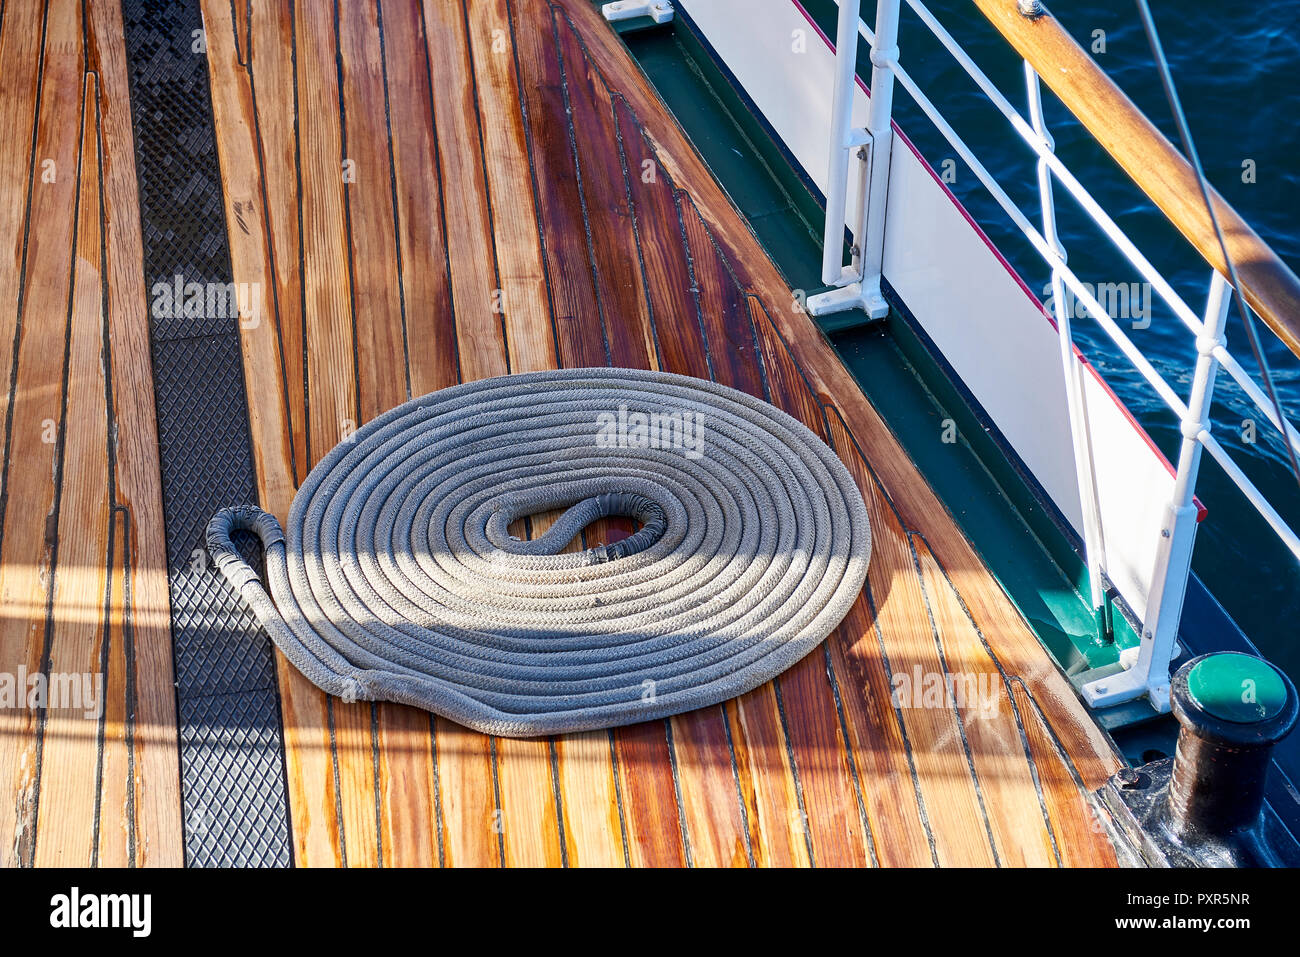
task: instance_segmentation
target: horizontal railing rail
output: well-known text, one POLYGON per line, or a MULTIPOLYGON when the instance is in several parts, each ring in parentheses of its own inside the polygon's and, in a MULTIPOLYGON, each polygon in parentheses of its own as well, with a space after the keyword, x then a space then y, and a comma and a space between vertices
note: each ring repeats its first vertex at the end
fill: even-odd
MULTIPOLYGON (((1188 577, 1196 525, 1194 494, 1202 450, 1207 450, 1299 560, 1300 538, 1210 431, 1210 410, 1217 371, 1224 368, 1299 454, 1300 436, 1225 345, 1225 325, 1232 293, 1228 273, 1193 168, 1041 6, 1023 15, 1014 0, 974 0, 1024 60, 1030 118, 1025 119, 920 0, 905 1, 1037 156, 1042 229, 1034 225, 899 62, 898 23, 900 0, 878 0, 875 33, 859 17, 860 0, 840 0, 835 101, 832 120, 824 279, 839 288, 807 300, 813 313, 856 307, 876 314, 885 228, 884 202, 892 140, 889 118, 894 80, 904 88, 1050 268, 1082 514, 1084 546, 1095 614, 1104 622, 1104 576, 1100 505, 1094 485, 1091 434, 1083 405, 1064 289, 1069 290, 1178 420, 1182 437, 1171 498, 1165 507, 1138 654, 1125 657, 1126 672, 1084 683, 1080 692, 1097 708, 1147 694, 1154 708, 1167 711, 1169 674, 1188 577), (1213 268, 1206 309, 1199 315, 1158 271, 1056 155, 1042 114, 1040 77, 1213 268), (1061 184, 1195 337, 1196 365, 1189 397, 1184 401, 1069 266, 1056 232, 1052 184, 1061 184), (870 119, 865 129, 852 128, 852 103, 857 81, 857 35, 871 45, 872 81, 870 119), (841 236, 847 219, 854 235, 852 266, 843 268, 841 236), (859 176, 859 207, 847 209, 848 176, 859 176)), ((1291 350, 1300 356, 1300 281, 1217 193, 1211 193, 1244 298, 1291 350)))

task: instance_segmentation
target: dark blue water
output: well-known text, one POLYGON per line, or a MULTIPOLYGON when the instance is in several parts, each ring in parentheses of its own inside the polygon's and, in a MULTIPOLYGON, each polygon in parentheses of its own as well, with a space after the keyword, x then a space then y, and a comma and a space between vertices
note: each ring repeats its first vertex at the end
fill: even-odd
MULTIPOLYGON (((1236 7, 1200 0, 1151 0, 1153 12, 1208 179, 1293 269, 1300 267, 1300 233, 1294 220, 1300 205, 1300 3, 1272 0, 1236 7), (1254 160, 1254 183, 1243 182, 1243 162, 1254 160)), ((1300 565, 1212 459, 1204 455, 1197 494, 1210 513, 1198 532, 1193 568, 1263 652, 1300 680, 1300 565)), ((1044 86, 1045 112, 1060 158, 1197 313, 1202 313, 1211 270, 1044 86)), ((1033 223, 1040 222, 1033 153, 906 6, 900 39, 901 61, 1033 223)), ((1105 50, 1092 55, 1174 143, 1178 136, 1134 5, 1126 0, 1078 0, 1051 5, 1055 15, 1087 50, 1104 31, 1105 50)), ((1220 373, 1215 393, 1214 433, 1294 529, 1300 527, 1300 489, 1290 471, 1280 436, 1226 373, 1220 373), (1245 420, 1255 422, 1255 443, 1246 442, 1245 420)), ((897 121, 936 168, 950 155, 957 161, 954 191, 1039 295, 1051 277, 1041 259, 907 95, 901 89, 896 98, 897 121)), ((1075 321, 1075 340, 1170 458, 1176 461, 1179 433, 1173 416, 1093 319, 1075 321)), ((967 0, 935 0, 929 7, 1016 106, 1028 116, 1022 63, 967 0)), ((1084 283, 1140 282, 1140 277, 1060 186, 1056 190, 1059 227, 1071 266, 1084 283)), ((1172 386, 1187 398, 1195 356, 1191 332, 1161 303, 1154 303, 1146 330, 1119 323, 1172 386)), ((1300 410, 1300 362, 1256 319, 1284 409, 1294 422, 1300 410)), ((1228 325, 1228 346, 1248 370, 1256 369, 1235 308, 1228 325)))

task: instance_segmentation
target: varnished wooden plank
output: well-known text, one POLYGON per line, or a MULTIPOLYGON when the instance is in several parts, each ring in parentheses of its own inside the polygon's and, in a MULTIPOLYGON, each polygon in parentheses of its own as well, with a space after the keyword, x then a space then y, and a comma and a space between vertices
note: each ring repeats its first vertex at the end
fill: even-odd
POLYGON ((349 867, 374 867, 380 860, 381 827, 379 818, 380 798, 377 776, 378 753, 375 705, 370 702, 345 702, 337 697, 329 700, 335 770, 338 776, 345 861, 349 867))
MULTIPOLYGON (((104 342, 99 161, 95 82, 92 76, 84 85, 79 165, 67 173, 80 178, 76 221, 76 258, 73 266, 66 404, 67 419, 76 426, 67 430, 61 462, 59 503, 48 661, 49 672, 71 675, 80 686, 82 676, 101 675, 100 654, 105 635, 104 602, 110 572, 111 480, 108 446, 110 427, 103 356, 104 342)), ((98 797, 99 722, 88 702, 84 710, 63 706, 48 710, 44 723, 35 863, 40 866, 89 867, 95 855, 95 808, 98 797)))
POLYGON ((746 768, 750 787, 745 794, 751 846, 758 866, 806 866, 810 863, 807 819, 801 805, 780 716, 775 682, 769 682, 727 704, 728 719, 736 730, 732 737, 738 765, 746 768))
MULTIPOLYGON (((750 861, 752 837, 747 831, 742 794, 752 791, 751 787, 740 788, 733 768, 726 713, 721 707, 713 707, 671 718, 673 760, 678 778, 692 863, 705 866, 725 865, 736 862, 737 848, 741 851, 740 863, 750 861)), ((649 367, 651 353, 648 346, 642 346, 643 351, 632 356, 644 367, 649 367)), ((569 224, 581 214, 581 198, 575 181, 573 191, 578 203, 577 214, 570 208, 567 214, 569 224)), ((563 342, 566 327, 560 320, 561 305, 557 302, 557 332, 563 342)), ((634 333, 623 338, 625 342, 646 343, 647 337, 634 333)), ((646 791, 663 791, 663 781, 647 786, 646 791)), ((578 291, 585 290, 586 284, 576 280, 571 286, 578 291)), ((666 367, 666 371, 689 374, 691 370, 666 367)), ((556 229, 565 228, 566 220, 562 218, 554 224, 556 229)), ((557 32, 569 29, 567 21, 561 26, 557 22, 557 32)), ((634 813, 628 819, 639 824, 640 814, 634 813)), ((552 288, 559 286, 552 272, 552 288)), ((640 845, 638 834, 633 839, 634 844, 640 845)))
POLYGON ((1016 710, 1008 688, 992 657, 988 654, 953 589, 924 542, 914 535, 911 540, 918 559, 928 603, 942 647, 947 671, 957 682, 950 693, 962 720, 976 774, 982 790, 1001 863, 1012 866, 1051 866, 1057 861, 1042 802, 1030 768, 1016 710))
POLYGON ((435 94, 433 102, 443 193, 461 378, 468 381, 507 373, 507 363, 501 344, 501 314, 493 308, 499 300, 487 186, 484 172, 482 143, 464 8, 461 3, 424 0, 423 7, 428 57, 435 94))
POLYGON ((622 806, 627 834, 627 850, 630 864, 640 867, 683 866, 686 862, 679 797, 666 721, 652 721, 615 729, 614 738, 622 806))
MULTIPOLYGON (((596 854, 585 843, 591 836, 585 828, 571 834, 565 812, 571 803, 584 803, 589 795, 581 794, 569 803, 563 797, 567 771, 568 752, 563 747, 564 737, 517 740, 494 738, 500 807, 500 827, 503 859, 508 866, 558 866, 580 852, 585 858, 596 854), (565 830, 561 832, 561 818, 565 819, 565 830)), ((511 534, 530 539, 545 533, 561 515, 562 511, 552 510, 516 520, 511 527, 511 534)), ((561 550, 574 553, 583 545, 580 535, 561 550)), ((594 786, 600 787, 600 776, 592 775, 586 779, 594 786)))
MULTIPOLYGON (((283 243, 284 229, 268 227, 268 220, 283 203, 270 198, 263 203, 263 184, 269 191, 276 180, 264 173, 271 166, 292 165, 297 143, 290 139, 286 155, 263 154, 260 143, 280 141, 276 136, 259 137, 259 119, 255 113, 250 78, 237 61, 229 4, 205 0, 202 7, 206 33, 211 91, 233 279, 261 293, 257 301, 261 321, 240 324, 241 347, 247 390, 256 400, 248 402, 253 452, 262 506, 285 522, 296 487, 292 430, 295 420, 303 430, 302 449, 306 465, 305 411, 294 417, 280 379, 283 375, 302 377, 301 369, 288 371, 302 354, 300 333, 296 353, 290 340, 283 354, 276 320, 282 300, 292 304, 293 314, 301 316, 301 288, 294 284, 292 300, 274 281, 278 274, 299 276, 297 243, 277 273, 272 242, 283 243)), ((294 220, 296 224, 297 189, 293 191, 294 220)), ((293 391, 302 407, 302 388, 293 391)), ((283 323, 286 331, 293 325, 286 317, 283 323)))
POLYGON ((329 717, 329 699, 298 672, 277 652, 277 672, 283 727, 282 731, 287 783, 294 841, 294 860, 298 866, 338 866, 342 863, 343 844, 336 800, 337 791, 329 717))
MULTIPOLYGON (((263 202, 262 186, 265 168, 285 158, 261 154, 249 77, 238 64, 228 4, 215 0, 203 0, 203 13, 207 36, 210 81, 223 188, 233 279, 265 291, 277 289, 267 219, 285 203, 283 196, 263 202)), ((327 698, 277 652, 277 675, 283 719, 283 736, 295 862, 305 866, 337 865, 342 859, 327 698)), ((293 423, 281 377, 292 361, 283 353, 274 322, 243 323, 240 335, 259 503, 284 522, 296 488, 293 463, 293 423)), ((264 292, 262 314, 266 317, 276 301, 264 292)), ((280 270, 299 275, 295 245, 295 257, 280 270)), ((301 421, 304 455, 306 442, 304 409, 301 421)), ((293 219, 296 224, 297 188, 293 192, 293 219)), ((289 144, 290 155, 296 156, 296 142, 289 144)), ((301 299, 292 308, 300 315, 301 299)))
MULTIPOLYGON (((509 370, 519 372, 555 367, 555 352, 531 184, 523 181, 529 169, 509 19, 504 0, 465 4, 469 47, 474 70, 488 188, 492 201, 493 237, 500 289, 494 308, 502 319, 509 370)), ((503 861, 509 866, 560 866, 563 862, 551 742, 547 739, 515 740, 498 738, 495 743, 503 861)), ((533 534, 541 534, 550 522, 534 523, 533 534)))
POLYGON ((499 823, 502 836, 503 859, 506 866, 559 867, 563 862, 552 772, 550 744, 549 739, 520 739, 498 738, 496 744, 500 805, 499 823))
POLYGON ((680 214, 689 251, 699 313, 712 375, 715 380, 759 398, 765 398, 762 365, 758 355, 745 292, 737 282, 725 255, 717 245, 713 233, 702 219, 690 195, 679 195, 680 214))
MULTIPOLYGON (((645 264, 644 272, 652 330, 656 321, 666 330, 663 343, 648 351, 649 366, 705 377, 708 371, 695 317, 690 275, 670 179, 657 176, 657 166, 647 167, 644 162, 652 157, 624 100, 615 98, 615 127, 625 152, 624 173, 645 264), (670 358, 665 363, 659 352, 670 358)), ((615 750, 618 757, 631 863, 637 866, 679 866, 685 863, 676 781, 671 771, 674 759, 669 746, 666 722, 652 722, 614 730, 615 750)))
POLYGON ((708 378, 705 343, 694 305, 693 281, 687 257, 687 248, 671 177, 663 167, 624 98, 620 96, 613 102, 619 142, 623 152, 625 181, 631 198, 642 268, 652 324, 662 328, 662 333, 656 337, 659 366, 678 369, 700 378, 708 378))
MULTIPOLYGON (((563 120, 568 130, 580 206, 597 311, 586 320, 589 329, 598 326, 603 330, 607 363, 618 367, 652 369, 655 361, 649 318, 637 268, 636 245, 618 151, 609 96, 600 78, 589 70, 580 42, 564 17, 555 18, 555 36, 559 42, 554 55, 560 64, 564 93, 565 113, 563 120)), ((630 521, 617 517, 597 521, 586 532, 587 544, 598 545, 620 540, 636 531, 630 521)), ((573 349, 564 349, 563 354, 574 355, 573 349)))
POLYGON ((1056 838, 1062 865, 1068 867, 1112 867, 1117 865, 1114 849, 1099 818, 1065 764, 1066 758, 1052 739, 1040 713, 1021 682, 1012 684, 1012 693, 1023 721, 1031 751, 1035 757, 1047 809, 1056 838))
POLYGON ((444 838, 444 865, 449 866, 494 867, 501 863, 501 812, 496 799, 493 762, 487 737, 438 716, 435 720, 436 736, 435 740, 444 838))
MULTIPOLYGON (((790 710, 784 720, 777 700, 784 676, 769 689, 741 697, 723 710, 729 723, 729 740, 735 755, 738 794, 747 807, 748 842, 755 864, 802 862, 809 853, 809 835, 823 823, 810 819, 808 805, 798 802, 799 758, 790 759, 790 742, 786 720, 803 718, 799 709, 790 710)), ((765 394, 761 361, 753 345, 754 335, 744 292, 740 290, 708 231, 687 200, 678 204, 694 288, 694 303, 709 361, 708 370, 713 380, 762 398, 765 394), (747 342, 747 352, 737 350, 735 343, 747 342)), ((825 747, 836 748, 837 730, 827 726, 806 757, 819 784, 827 781, 818 764, 827 758, 818 752, 825 747)), ((832 750, 830 760, 839 764, 847 780, 847 760, 843 747, 838 745, 838 756, 832 750)), ((688 374, 699 368, 698 357, 685 368, 669 370, 688 374)), ((677 319, 689 328, 693 317, 688 314, 677 319)), ((842 825, 849 821, 838 811, 834 816, 842 825)), ((802 680, 797 678, 796 691, 803 692, 802 680)), ((828 847, 840 848, 840 841, 828 842, 828 847)), ((860 827, 856 845, 862 849, 860 827)))
POLYGON ((722 706, 714 706, 669 717, 674 765, 679 785, 684 827, 692 864, 698 866, 743 865, 752 858, 752 840, 744 811, 744 802, 753 803, 750 765, 733 764, 728 712, 722 706), (743 772, 743 781, 736 776, 743 772))
POLYGON ((596 731, 562 736, 555 740, 557 768, 564 820, 565 841, 569 866, 592 867, 622 867, 625 863, 623 832, 609 731, 596 731))
MULTIPOLYGON (((438 851, 438 862, 448 866, 495 866, 500 862, 502 815, 495 796, 494 763, 487 737, 440 718, 431 717, 433 729, 433 764, 440 803, 428 823, 431 840, 435 832, 443 835, 438 851)), ((391 790, 400 782, 390 777, 389 790, 381 805, 386 848, 400 839, 409 839, 409 830, 401 825, 405 818, 409 829, 419 827, 419 815, 409 814, 408 795, 399 790, 391 790)))
POLYGON ((671 717, 672 737, 691 863, 699 867, 745 866, 752 861, 752 852, 728 737, 727 719, 722 706, 714 706, 671 717))
MULTIPOLYGON (((131 855, 135 827, 132 802, 127 799, 133 784, 131 780, 130 702, 128 692, 127 671, 129 666, 126 649, 128 606, 126 593, 127 577, 124 573, 110 576, 105 640, 107 644, 104 666, 105 703, 101 734, 102 752, 100 771, 100 805, 95 863, 101 866, 127 866, 133 859, 131 855)), ((125 511, 114 513, 112 568, 126 569, 129 557, 125 511)), ((176 808, 179 818, 181 805, 178 797, 176 808)))
MULTIPOLYGON (((825 649, 816 649, 779 678, 788 736, 803 795, 806 825, 817 866, 863 866, 870 863, 871 855, 859 793, 832 680, 833 660, 825 649)), ((746 312, 771 400, 825 440, 825 425, 821 410, 789 352, 772 327, 770 317, 760 300, 746 297, 746 312)), ((832 646, 841 640, 835 632, 827 640, 832 646)))
MULTIPOLYGON (((574 866, 607 866, 623 853, 610 754, 606 748, 602 775, 599 754, 583 744, 584 734, 524 740, 494 738, 500 796, 503 859, 508 866, 557 866, 564 863, 574 866), (601 815, 612 815, 613 830, 601 826, 601 815)), ((512 533, 526 539, 544 534, 564 512, 554 509, 513 522, 512 533)), ((560 551, 575 553, 586 545, 579 534, 560 551)))
MULTIPOLYGON (((28 233, 16 368, 10 412, 0 573, 0 673, 40 672, 46 640, 50 598, 49 583, 55 556, 47 524, 56 521, 58 456, 64 429, 62 382, 67 340, 73 247, 71 229, 34 228, 28 233)), ((35 159, 39 170, 47 159, 53 163, 53 180, 33 182, 30 221, 37 224, 74 222, 83 72, 80 5, 64 0, 52 6, 42 65, 44 89, 37 124, 35 159)), ((0 710, 0 786, 5 805, 0 810, 0 865, 30 863, 35 844, 36 776, 39 712, 24 706, 0 710)))
POLYGON ((608 355, 593 279, 580 191, 573 159, 563 82, 551 10, 546 0, 511 0, 517 60, 525 74, 520 83, 524 93, 533 172, 537 185, 536 199, 541 219, 547 273, 561 365, 569 368, 607 365, 608 355))
MULTIPOLYGON (((944 865, 993 866, 995 858, 980 800, 963 745, 961 731, 951 708, 930 706, 909 699, 897 709, 911 744, 911 751, 939 862, 944 865)), ((873 482, 862 488, 872 522, 873 551, 868 571, 868 585, 875 604, 878 625, 892 676, 913 674, 918 667, 922 675, 942 677, 945 673, 937 652, 910 543, 896 515, 873 482)))
MULTIPOLYGON (((529 858, 539 863, 575 866, 621 866, 624 862, 623 827, 608 731, 523 741, 496 740, 503 821, 503 852, 507 864, 513 865, 529 858), (548 808, 540 803, 548 788, 555 791, 554 801, 548 808), (533 847, 525 851, 523 827, 532 831, 533 847), (521 821, 516 807, 527 809, 521 821), (557 834, 562 819, 563 832, 557 834)), ((557 509, 518 520, 512 526, 512 533, 524 538, 544 534, 563 513, 557 509)), ((563 547, 562 552, 577 552, 587 545, 581 534, 563 547)))
MULTIPOLYGON (((129 703, 135 862, 136 866, 179 866, 183 861, 179 756, 161 484, 138 192, 124 33, 120 4, 94 3, 86 5, 89 17, 89 67, 98 76, 106 278, 110 370, 113 386, 115 508, 123 519, 124 568, 129 580, 129 601, 124 613, 130 637, 134 697, 129 703)), ((102 799, 100 809, 115 810, 102 799)))
POLYGON ((345 190, 352 286, 352 307, 358 355, 357 377, 362 424, 406 400, 405 337, 397 250, 385 89, 377 4, 354 3, 340 5, 339 38, 345 142, 345 190))
POLYGON ((581 40, 566 17, 558 17, 556 23, 574 151, 581 177, 582 203, 590 241, 592 268, 612 366, 649 369, 657 363, 647 296, 643 281, 628 188, 623 170, 613 103, 604 81, 587 60, 581 40))
MULTIPOLYGON (((553 738, 513 739, 494 737, 494 747, 499 807, 497 822, 501 838, 501 857, 507 866, 557 867, 565 862, 566 851, 561 834, 560 781, 552 752, 553 738)), ((516 521, 512 526, 512 534, 528 539, 545 533, 561 513, 552 511, 516 521)), ((563 551, 578 551, 580 543, 576 538, 563 551)))
MULTIPOLYGON (((249 5, 249 31, 252 47, 243 46, 248 90, 252 100, 254 126, 250 146, 259 150, 261 158, 256 196, 250 191, 237 200, 233 222, 227 215, 228 231, 233 241, 236 229, 243 234, 259 230, 270 251, 263 289, 261 321, 272 326, 278 338, 275 360, 281 363, 282 390, 289 415, 289 434, 292 445, 292 469, 287 476, 295 485, 306 477, 308 459, 302 282, 299 227, 299 182, 294 51, 293 45, 294 15, 291 0, 270 0, 249 5)), ((211 70, 213 81, 230 82, 211 70)), ((218 138, 232 133, 223 123, 218 138)))
POLYGON ((307 352, 308 438, 312 466, 357 426, 358 400, 355 389, 354 350, 357 346, 352 321, 347 221, 344 209, 344 165, 336 53, 335 25, 329 7, 317 3, 297 6, 296 45, 298 113, 298 159, 301 171, 302 273, 307 352))
POLYGON ((407 361, 412 395, 422 395, 455 384, 458 379, 456 342, 444 224, 443 199, 433 121, 432 92, 422 14, 419 6, 403 0, 383 0, 380 4, 390 120, 392 157, 407 334, 407 361))
POLYGON ((493 236, 501 293, 500 309, 504 320, 510 371, 521 372, 554 367, 555 354, 544 268, 536 229, 537 213, 531 183, 523 182, 530 170, 510 20, 506 0, 478 0, 466 3, 489 190, 492 198, 493 236))
MULTIPOLYGON (((413 396, 454 385, 458 379, 455 331, 443 228, 442 195, 438 169, 427 50, 420 9, 416 5, 383 0, 380 5, 384 71, 387 81, 391 159, 404 312, 406 319, 406 364, 413 396)), ((437 771, 430 716, 405 707, 380 703, 381 812, 384 862, 420 864, 427 855, 432 863, 440 862, 436 793, 437 771), (416 771, 414 760, 403 762, 400 769, 388 763, 397 741, 391 740, 387 728, 401 725, 401 746, 410 749, 422 741, 423 776, 415 776, 409 784, 403 777, 416 771)))
MULTIPOLYGON (((45 8, 43 3, 9 3, 4 10, 0 39, 0 167, 10 172, 6 187, 0 194, 0 278, 0 366, 7 384, 16 357, 15 339, 24 247, 27 205, 33 168, 38 178, 42 171, 34 156, 32 139, 40 64, 42 30, 45 8)), ((12 398, 7 387, 0 401, 0 410, 7 421, 12 398)))
MULTIPOLYGON (((635 291, 624 281, 618 289, 601 281, 601 263, 617 257, 617 249, 633 250, 630 222, 613 228, 605 221, 616 210, 603 197, 616 195, 620 169, 616 150, 592 150, 588 140, 593 136, 609 145, 612 136, 601 128, 611 123, 608 107, 596 102, 601 95, 587 83, 570 84, 564 70, 566 56, 577 70, 586 70, 581 48, 562 16, 550 20, 539 11, 534 19, 520 26, 520 36, 533 38, 532 43, 519 40, 531 69, 538 70, 537 87, 545 113, 534 113, 533 136, 551 136, 552 149, 567 141, 567 151, 556 155, 545 150, 532 152, 541 215, 539 238, 543 244, 560 250, 550 264, 549 280, 553 292, 556 350, 565 367, 612 365, 630 368, 651 368, 651 353, 642 344, 650 338, 643 311, 634 300, 635 291), (537 34, 545 32, 549 21, 551 46, 544 41, 541 65, 532 60, 537 34), (557 172, 561 177, 558 190, 552 195, 557 172)), ((634 530, 628 521, 617 517, 598 520, 584 532, 587 545, 606 544, 629 536, 634 530)), ((630 273, 634 257, 629 252, 624 266, 630 273)))
MULTIPOLYGON (((863 799, 872 834, 881 836, 875 843, 876 857, 885 866, 925 866, 936 862, 932 847, 932 836, 924 821, 924 804, 919 792, 909 743, 892 700, 892 689, 882 653, 878 619, 865 590, 836 630, 829 649, 841 691, 845 720, 863 794, 863 799)), ((874 481, 837 414, 827 420, 832 446, 862 489, 874 481)))
MULTIPOLYGON (((525 740, 496 739, 496 748, 502 810, 502 840, 506 863, 512 865, 530 860, 536 865, 611 866, 623 863, 623 844, 608 734, 602 732, 525 740), (548 805, 544 799, 554 789, 555 795, 548 805), (597 738, 605 743, 603 752, 598 748, 597 738), (563 835, 558 830, 563 817, 563 835)), ((563 512, 557 509, 518 520, 512 534, 530 538, 546 533, 563 512)), ((566 552, 577 552, 586 545, 581 534, 561 549, 566 552)))
POLYGON ((377 706, 378 729, 379 795, 381 852, 385 866, 420 867, 437 866, 439 862, 435 808, 436 774, 433 759, 432 729, 428 714, 418 709, 381 701, 377 706))
MULTIPOLYGON (((428 61, 433 91, 433 117, 442 186, 460 379, 466 381, 507 373, 508 367, 499 313, 492 309, 498 299, 488 192, 464 7, 460 3, 425 0, 422 8, 428 61)), ((501 862, 503 815, 497 796, 496 764, 490 739, 440 718, 435 721, 437 760, 443 822, 445 863, 463 866, 495 866, 501 862)))

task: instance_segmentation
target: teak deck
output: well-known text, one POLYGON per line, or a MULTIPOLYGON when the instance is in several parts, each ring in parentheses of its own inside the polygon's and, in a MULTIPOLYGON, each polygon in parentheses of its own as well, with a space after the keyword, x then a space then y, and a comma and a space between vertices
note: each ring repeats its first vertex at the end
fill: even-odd
MULTIPOLYGON (((724 705, 638 726, 544 740, 495 740, 407 707, 330 700, 279 658, 278 671, 294 861, 303 865, 1113 865, 1116 856, 1086 797, 1117 767, 1113 752, 1053 663, 813 324, 609 27, 587 0, 380 0, 363 3, 202 1, 234 280, 262 289, 262 320, 242 328, 245 381, 261 505, 283 518, 308 468, 359 424, 406 399, 462 380, 534 369, 604 365, 663 369, 721 381, 775 402, 824 436, 857 476, 872 517, 875 544, 867 589, 826 644, 774 682, 724 705), (982 677, 994 699, 903 708, 890 699, 894 675, 982 677)), ((0 553, 0 670, 105 671, 109 709, 100 723, 19 709, 0 711, 0 863, 181 863, 182 819, 145 292, 120 15, 114 0, 91 0, 84 37, 78 0, 51 0, 42 58, 42 3, 9 0, 0 25, 0 169, 6 170, 0 216, 0 340, 10 359, 0 553), (58 179, 42 182, 44 158, 56 160, 58 179)))

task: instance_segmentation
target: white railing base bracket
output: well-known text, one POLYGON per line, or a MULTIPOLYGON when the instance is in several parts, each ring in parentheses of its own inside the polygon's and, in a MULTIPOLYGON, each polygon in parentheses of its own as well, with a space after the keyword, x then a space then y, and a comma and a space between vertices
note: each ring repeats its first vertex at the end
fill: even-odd
POLYGON ((1106 707, 1147 695, 1153 708, 1160 714, 1170 711, 1170 665, 1179 652, 1177 635, 1195 535, 1197 507, 1191 502, 1182 506, 1168 505, 1165 512, 1165 531, 1159 546, 1153 578, 1153 592, 1148 603, 1148 619, 1135 658, 1131 649, 1121 655, 1121 662, 1128 669, 1118 674, 1088 682, 1079 689, 1085 700, 1092 708, 1106 707))
POLYGON ((671 0, 618 0, 618 2, 605 3, 600 10, 606 20, 611 22, 649 16, 657 25, 673 21, 674 13, 671 0))
POLYGON ((1162 675, 1144 675, 1139 668, 1132 668, 1107 677, 1096 679, 1082 686, 1079 690, 1084 700, 1090 708, 1097 709, 1132 701, 1146 695, 1152 707, 1157 713, 1167 713, 1171 710, 1170 695, 1171 682, 1166 668, 1162 675))
POLYGON ((807 311, 814 316, 819 316, 848 311, 859 310, 864 312, 873 320, 885 319, 889 312, 889 306, 877 284, 872 287, 865 287, 863 283, 854 282, 806 298, 807 311))

